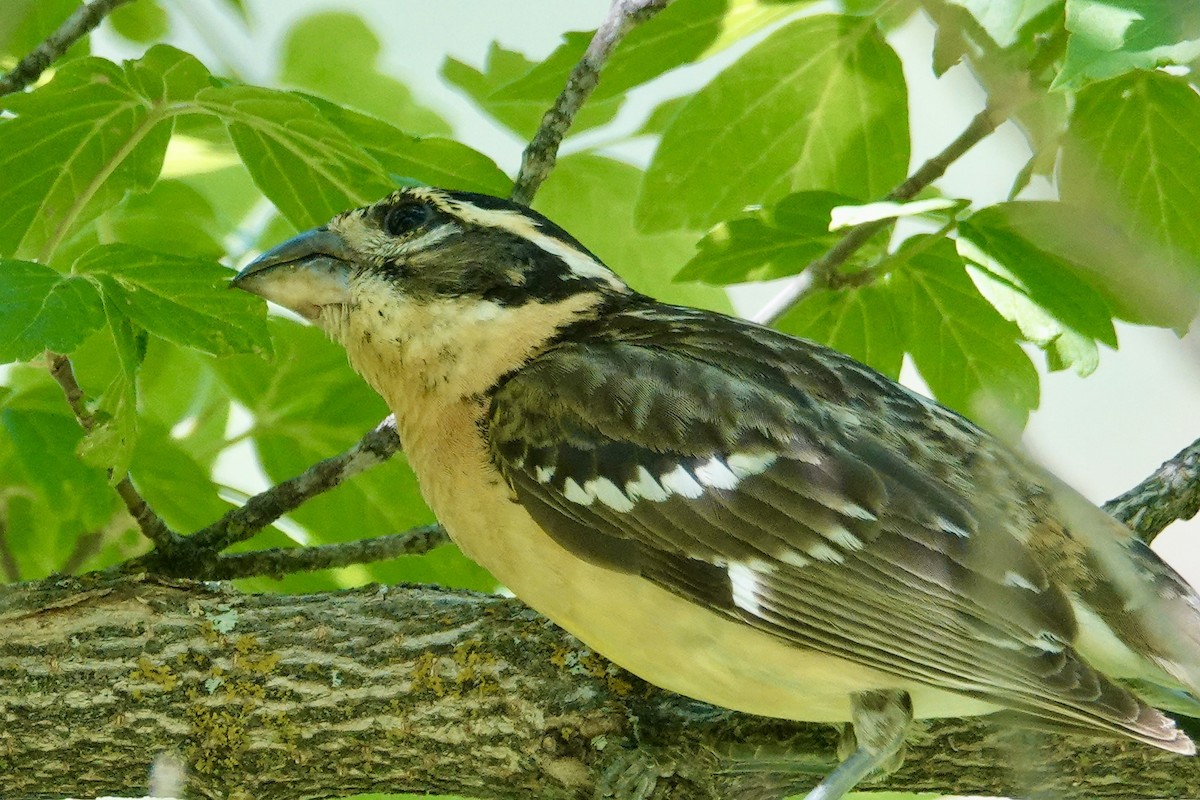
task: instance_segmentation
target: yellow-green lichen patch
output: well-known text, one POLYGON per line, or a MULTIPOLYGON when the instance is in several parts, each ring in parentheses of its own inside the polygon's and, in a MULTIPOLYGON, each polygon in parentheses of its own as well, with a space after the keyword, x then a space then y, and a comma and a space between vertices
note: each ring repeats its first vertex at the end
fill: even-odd
MULTIPOLYGON (((145 654, 141 654, 138 659, 137 666, 128 676, 128 680, 141 683, 146 682, 155 684, 164 691, 173 691, 179 683, 179 679, 176 673, 166 664, 157 664, 145 654)), ((140 694, 139 690, 134 690, 135 696, 140 694)))

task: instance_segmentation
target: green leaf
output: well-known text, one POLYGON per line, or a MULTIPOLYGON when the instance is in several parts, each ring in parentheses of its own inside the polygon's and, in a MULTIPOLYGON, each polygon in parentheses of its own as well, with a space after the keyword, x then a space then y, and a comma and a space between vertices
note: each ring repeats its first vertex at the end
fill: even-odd
POLYGON ((1116 341, 1110 318, 1115 315, 1128 321, 1185 330, 1196 312, 1200 297, 1185 284, 1172 280, 1172 271, 1114 227, 1087 209, 1056 202, 1006 202, 983 209, 960 225, 961 234, 1004 265, 1047 311, 1079 333, 1115 346, 1116 341))
POLYGON ((866 286, 837 290, 811 292, 795 305, 776 323, 776 327, 785 332, 821 343, 853 357, 894 379, 898 378, 904 355, 904 340, 901 325, 896 313, 894 292, 886 285, 872 284, 866 286))
POLYGON ((217 219, 214 207, 206 197, 186 183, 178 180, 160 180, 147 193, 132 195, 120 206, 101 219, 101 227, 106 238, 162 252, 214 260, 225 256, 225 248, 221 241, 222 231, 217 219))
MULTIPOLYGON (((440 73, 445 80, 465 93, 482 110, 526 140, 532 137, 548 107, 562 88, 563 82, 550 95, 526 96, 505 100, 499 93, 508 85, 530 73, 538 65, 518 53, 504 48, 493 41, 482 70, 448 56, 440 73)), ((622 96, 605 100, 586 103, 576 117, 571 127, 572 132, 577 132, 609 122, 614 118, 622 102, 622 96)), ((568 41, 579 41, 587 34, 567 34, 568 41)))
POLYGON ((270 352, 270 344, 264 321, 266 304, 245 292, 228 292, 229 270, 211 261, 162 254, 129 245, 106 245, 89 251, 75 263, 75 271, 99 278, 107 300, 120 312, 154 335, 184 346, 219 355, 248 352, 264 355, 270 352))
POLYGON ((107 332, 110 336, 118 364, 116 375, 98 398, 95 411, 96 425, 85 437, 78 449, 79 456, 86 463, 109 470, 110 482, 117 482, 128 472, 137 439, 138 427, 137 402, 137 378, 145 352, 145 335, 115 308, 111 297, 105 296, 105 310, 108 324, 107 332))
POLYGON ((1025 25, 1034 20, 1053 6, 1061 4, 1062 0, 948 0, 951 4, 959 6, 969 12, 993 41, 1002 48, 1008 48, 1017 42, 1025 25))
POLYGON ((1150 69, 1165 64, 1186 64, 1200 56, 1200 6, 1189 2, 1165 2, 1161 0, 1066 0, 1066 27, 1070 33, 1065 60, 1053 88, 1076 89, 1090 82, 1114 77, 1139 69, 1150 69))
POLYGON ((682 286, 672 281, 672 277, 692 253, 697 234, 681 232, 643 234, 636 229, 629 201, 642 177, 641 171, 625 163, 594 155, 577 154, 562 158, 536 197, 534 206, 573 234, 637 290, 665 301, 728 311, 730 304, 724 291, 701 285, 682 286))
POLYGON ((256 184, 298 230, 324 224, 339 212, 377 200, 395 188, 380 165, 320 114, 313 104, 294 94, 252 86, 229 86, 206 89, 197 95, 197 106, 225 122, 237 151, 256 184))
POLYGON ((149 421, 145 420, 133 454, 130 473, 132 481, 149 504, 172 529, 184 531, 196 530, 214 521, 230 509, 230 504, 219 497, 208 469, 199 463, 171 438, 168 431, 149 421))
MULTIPOLYGON (((790 14, 811 2, 797 3, 789 7, 747 0, 677 0, 643 24, 633 28, 615 49, 604 67, 602 78, 589 102, 614 98, 679 66, 693 62, 790 14)), ((491 98, 505 101, 536 100, 548 105, 561 91, 570 72, 582 57, 595 32, 565 34, 563 43, 549 56, 524 75, 496 90, 491 98)))
POLYGON ((142 0, 142 1, 118 7, 108 15, 107 20, 114 30, 123 37, 136 43, 150 43, 160 40, 166 36, 169 30, 169 20, 165 11, 157 2, 142 0))
POLYGON ((394 78, 379 71, 381 44, 378 37, 361 17, 347 12, 321 12, 304 17, 292 27, 283 46, 280 82, 287 84, 369 113, 400 127, 410 135, 452 134, 450 125, 433 111, 417 102, 409 88, 394 78))
POLYGON ((1039 386, 1037 371, 1017 340, 1021 332, 984 299, 968 275, 951 242, 943 240, 915 254, 891 275, 899 317, 905 328, 904 339, 916 367, 938 401, 1003 433, 1020 431, 1030 411, 1038 406, 1039 386))
POLYGON ((748 205, 773 203, 791 191, 813 189, 835 191, 863 201, 884 195, 904 178, 909 158, 906 91, 899 60, 870 20, 822 16, 801 19, 776 31, 701 89, 674 119, 661 140, 645 179, 637 205, 638 224, 649 232, 680 228, 703 229, 741 212, 748 205))
POLYGON ((761 209, 748 216, 717 224, 698 244, 698 252, 675 277, 677 281, 697 280, 719 285, 766 280, 797 274, 840 238, 828 230, 832 209, 852 201, 841 194, 814 191, 790 194, 770 209, 761 209))
POLYGON ((656 106, 635 134, 636 136, 647 135, 662 135, 673 121, 675 117, 691 98, 688 94, 662 101, 658 106, 656 106))
POLYGON ((1063 200, 1114 222, 1149 258, 1160 261, 1158 275, 1146 277, 1161 281, 1167 292, 1181 285, 1195 288, 1200 282, 1200 216, 1193 212, 1200 204, 1200 185, 1194 178, 1200 158, 1200 98, 1186 82, 1158 71, 1132 74, 1091 86, 1079 93, 1071 120, 1060 169, 1060 191, 1063 200))
POLYGON ((1116 334, 1112 321, 1112 314, 1103 297, 1077 273, 1070 262, 1041 247, 1022 233, 1022 228, 1038 233, 1033 216, 1021 203, 1007 203, 985 209, 959 225, 962 237, 975 245, 987 255, 982 264, 1008 280, 1067 329, 1112 346, 1116 346, 1116 334))
POLYGON ((504 196, 511 190, 512 182, 490 157, 454 140, 435 137, 413 137, 380 120, 314 98, 313 102, 325 117, 351 140, 362 143, 366 152, 383 166, 395 182, 415 182, 445 188, 472 191, 504 196))
POLYGON ((43 351, 70 352, 103 323, 104 317, 99 293, 91 282, 81 277, 62 274, 42 265, 23 261, 0 259, 0 364, 31 359, 43 351))
MULTIPOLYGON (((77 0, 6 0, 0 6, 0 58, 8 56, 15 60, 24 57, 59 27, 62 23, 78 6, 77 0)), ((87 53, 87 39, 71 50, 87 53)))
POLYGON ((86 464, 76 457, 76 450, 84 433, 74 418, 65 414, 10 406, 0 410, 0 428, 14 446, 28 482, 37 488, 57 516, 66 519, 78 519, 87 527, 97 527, 111 515, 115 496, 107 484, 107 478, 103 470, 86 464))
POLYGON ((0 120, 0 173, 6 177, 0 187, 0 253, 31 253, 48 262, 57 247, 83 224, 117 202, 126 190, 150 188, 159 171, 171 130, 164 104, 156 104, 139 93, 131 84, 126 70, 98 58, 83 58, 64 66, 50 83, 34 91, 0 98, 0 106, 16 114, 16 118, 0 120))

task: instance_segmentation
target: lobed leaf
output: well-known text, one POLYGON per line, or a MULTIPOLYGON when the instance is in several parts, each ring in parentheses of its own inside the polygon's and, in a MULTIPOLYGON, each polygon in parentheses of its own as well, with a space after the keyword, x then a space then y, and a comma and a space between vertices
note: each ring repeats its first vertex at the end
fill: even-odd
POLYGON ((983 298, 969 276, 951 241, 942 240, 916 253, 892 274, 899 318, 904 326, 904 339, 917 369, 939 402, 1002 430, 1022 429, 1030 411, 1038 406, 1039 384, 1037 371, 1017 340, 1021 332, 983 298))
POLYGON ((162 254, 129 245, 106 245, 91 250, 76 262, 75 271, 98 279, 112 308, 149 332, 174 343, 218 355, 247 352, 265 355, 271 351, 264 319, 265 305, 262 300, 247 293, 226 291, 230 270, 210 261, 162 254))
POLYGON ((812 292, 804 297, 783 315, 774 326, 782 331, 826 345, 853 357, 894 379, 898 379, 904 356, 904 341, 903 328, 897 314, 895 294, 887 284, 870 284, 865 286, 812 292))
POLYGON ((1054 83, 1054 89, 1078 89, 1090 82, 1107 79, 1141 69, 1151 69, 1164 64, 1186 64, 1200 56, 1200 6, 1189 2, 1165 2, 1161 0, 1066 0, 1066 27, 1070 34, 1064 63, 1054 83))
POLYGON ((834 244, 839 237, 829 230, 832 209, 853 201, 845 196, 829 192, 811 191, 791 194, 769 209, 760 209, 747 216, 723 222, 712 228, 697 245, 698 252, 676 275, 676 281, 698 281, 719 285, 768 280, 797 274, 834 244))
POLYGON ((769 36, 705 86, 680 110, 665 133, 648 170, 637 205, 638 224, 648 232, 681 228, 702 229, 738 214, 748 205, 773 203, 791 191, 814 189, 838 192, 859 200, 882 196, 905 177, 909 158, 906 91, 899 60, 870 20, 819 15, 793 22, 769 36))
POLYGON ((77 275, 66 275, 36 263, 0 258, 0 364, 30 359, 46 350, 66 353, 75 349, 86 337, 103 324, 104 318, 100 295, 94 283, 77 275))

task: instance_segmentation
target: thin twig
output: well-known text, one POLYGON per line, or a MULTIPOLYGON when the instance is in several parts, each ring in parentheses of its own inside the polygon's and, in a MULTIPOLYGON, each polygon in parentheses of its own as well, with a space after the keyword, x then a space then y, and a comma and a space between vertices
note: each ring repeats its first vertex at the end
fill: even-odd
POLYGON ((345 452, 315 464, 296 477, 286 480, 251 498, 240 508, 232 510, 216 522, 187 538, 185 547, 189 551, 219 552, 233 544, 247 539, 266 526, 311 498, 335 487, 348 478, 385 461, 401 448, 393 417, 389 416, 345 452))
MULTIPOLYGON (((805 281, 797 281, 789 285, 761 308, 754 316, 754 322, 765 325, 773 324, 810 291, 838 286, 840 278, 838 269, 877 233, 892 223, 892 219, 881 219, 854 226, 825 253, 805 267, 802 273, 811 277, 805 281)), ((903 201, 911 199, 927 186, 942 176, 949 166, 992 132, 1006 119, 1011 110, 996 108, 990 105, 975 116, 966 128, 943 150, 928 160, 905 180, 885 196, 884 200, 903 201)))
POLYGON ((1200 440, 1197 440, 1164 463, 1151 475, 1137 486, 1102 506, 1107 512, 1138 532, 1146 542, 1150 542, 1173 521, 1190 519, 1200 512, 1200 440))
POLYGON ((579 110, 598 84, 600 70, 618 44, 633 27, 651 18, 669 4, 670 0, 613 0, 607 16, 596 32, 583 56, 573 69, 564 88, 551 108, 546 112, 535 135, 523 153, 522 164, 510 196, 516 202, 528 205, 555 165, 557 149, 579 110))
POLYGON ((20 60, 12 70, 0 78, 0 96, 10 94, 21 90, 38 79, 42 73, 80 39, 98 26, 103 19, 116 8, 133 0, 93 0, 82 4, 48 37, 32 51, 20 60))
MULTIPOLYGON (((124 475, 116 484, 114 488, 144 535, 160 550, 169 552, 180 543, 181 537, 169 528, 134 487, 128 475, 124 475)), ((86 433, 92 432, 96 425, 95 417, 86 407, 85 396, 76 378, 69 358, 65 355, 47 352, 49 372, 59 384, 77 420, 86 433)))
POLYGON ((444 529, 439 524, 431 524, 400 533, 334 544, 300 548, 278 548, 223 555, 206 566, 203 577, 210 580, 226 580, 259 576, 281 577, 293 573, 341 567, 390 559, 401 555, 421 555, 450 541, 444 529))

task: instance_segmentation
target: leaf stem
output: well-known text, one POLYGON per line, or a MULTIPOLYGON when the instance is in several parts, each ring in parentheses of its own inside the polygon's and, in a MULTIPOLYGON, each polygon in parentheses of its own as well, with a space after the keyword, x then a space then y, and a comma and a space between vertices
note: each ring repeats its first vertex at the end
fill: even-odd
POLYGON ((92 0, 83 3, 48 37, 19 61, 17 65, 0 79, 0 96, 17 92, 36 81, 48 67, 61 57, 72 45, 99 25, 102 20, 116 8, 133 0, 92 0))

